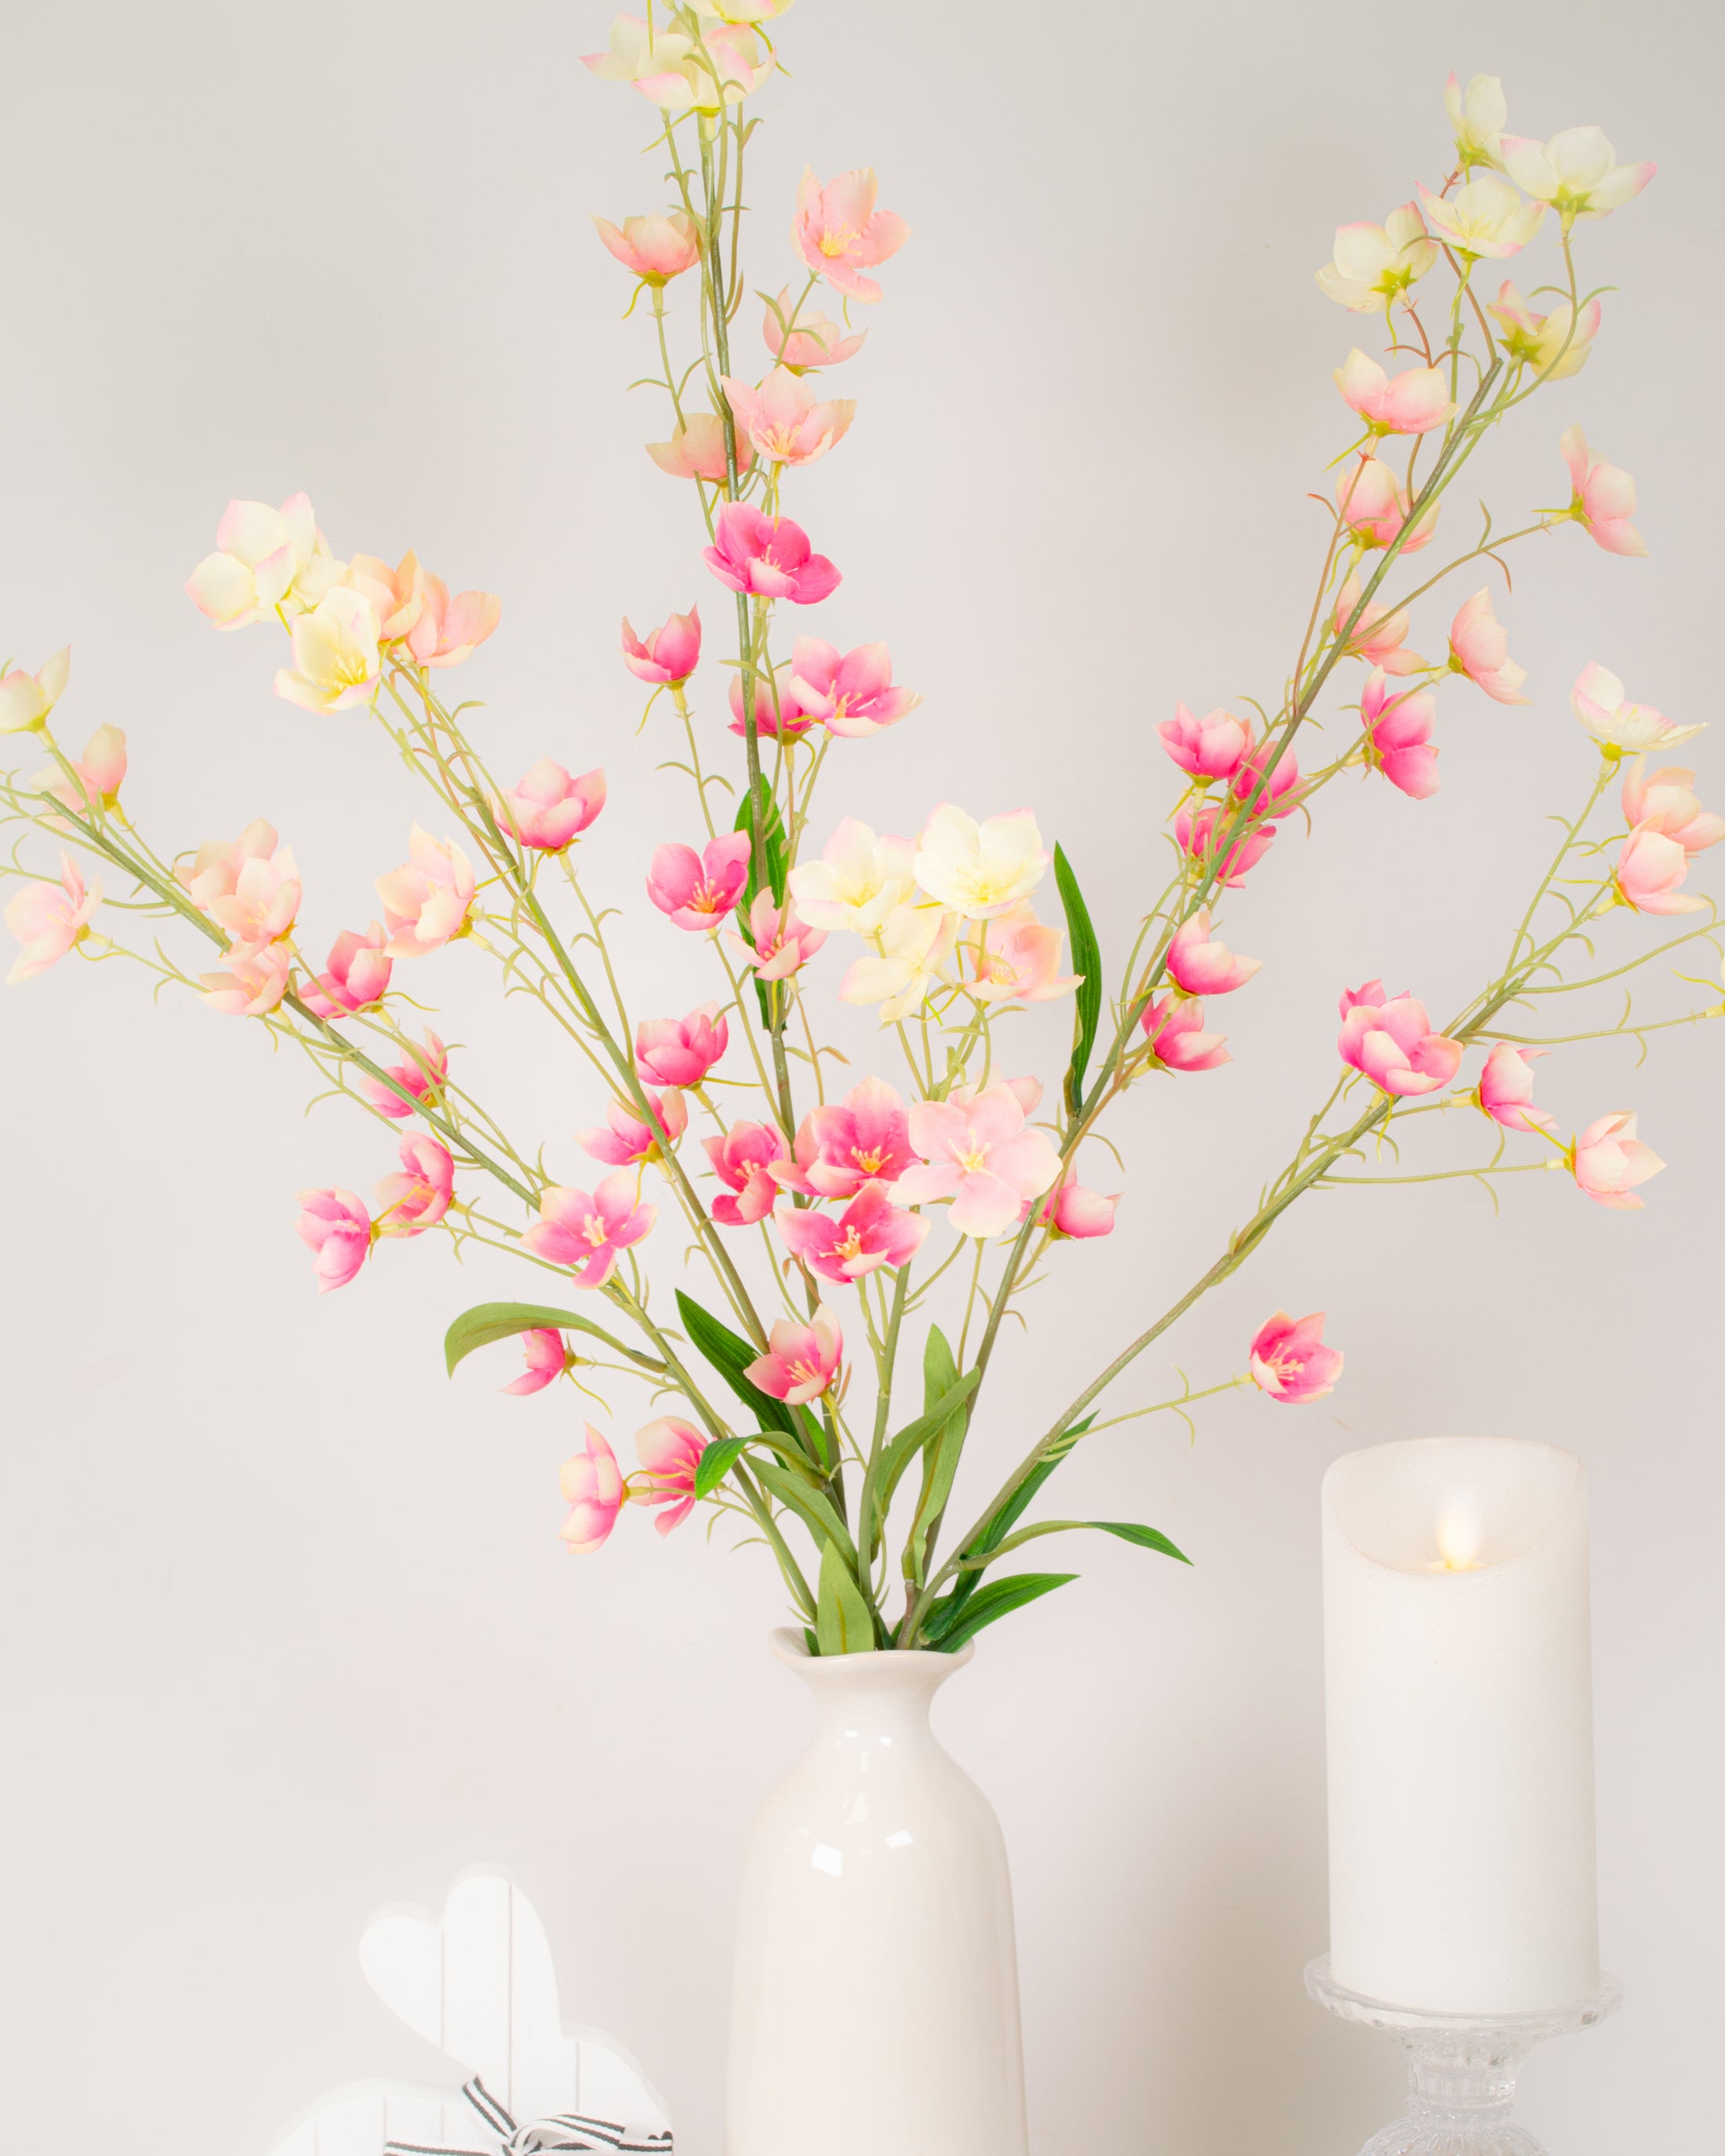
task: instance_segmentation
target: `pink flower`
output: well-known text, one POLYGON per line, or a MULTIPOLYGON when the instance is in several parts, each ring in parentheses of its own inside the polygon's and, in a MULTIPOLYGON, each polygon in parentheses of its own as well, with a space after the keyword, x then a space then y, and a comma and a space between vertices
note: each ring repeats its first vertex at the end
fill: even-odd
POLYGON ((681 1020, 668 1019, 643 1021, 637 1027, 634 1066, 643 1086, 658 1085, 674 1088, 698 1086, 729 1045, 727 1023, 716 1002, 699 1006, 681 1020))
POLYGON ((911 1105, 907 1120, 911 1146, 926 1165, 910 1167, 898 1176, 893 1195, 910 1205, 952 1198, 951 1224, 958 1233, 984 1237, 1000 1234, 1018 1221, 1022 1200, 1041 1196, 1060 1173, 1059 1156, 1045 1133, 1028 1125, 1024 1107, 1011 1086, 999 1083, 981 1091, 960 1086, 945 1101, 920 1101, 911 1105))
POLYGON ((398 1149, 403 1172, 381 1179, 373 1190, 374 1235, 410 1240, 444 1219, 453 1198, 454 1160, 444 1144, 427 1135, 411 1135, 403 1139, 398 1149))
POLYGON ((91 737, 80 759, 73 764, 73 777, 69 779, 57 764, 33 775, 30 783, 35 791, 49 794, 80 817, 116 804, 127 768, 126 737, 119 727, 105 724, 91 737))
MULTIPOLYGON (((1233 824, 1238 811, 1212 804, 1195 812, 1183 808, 1176 813, 1174 826, 1177 843, 1201 870, 1209 871, 1212 866, 1212 855, 1218 844, 1218 823, 1233 824)), ((1242 827, 1217 870, 1218 880, 1226 888, 1240 887, 1247 873, 1261 859, 1275 836, 1274 829, 1258 822, 1255 816, 1242 821, 1242 827)))
POLYGON ((574 778, 565 768, 547 757, 540 759, 501 801, 493 804, 493 814, 501 829, 526 847, 551 853, 562 852, 594 821, 606 803, 606 784, 603 769, 595 769, 574 778))
MULTIPOLYGON (((814 724, 796 690, 791 662, 783 661, 768 675, 758 670, 752 673, 754 722, 757 735, 763 738, 798 738, 814 724)), ((738 671, 732 674, 728 691, 732 718, 729 730, 741 737, 747 733, 742 674, 738 671)))
POLYGON ((1519 1049, 1504 1042, 1492 1048, 1472 1097, 1476 1106, 1503 1128, 1518 1132, 1555 1132, 1555 1119, 1548 1113, 1532 1106, 1534 1080, 1528 1065, 1548 1051, 1542 1049, 1519 1049))
POLYGON ((771 890, 763 887, 756 896, 748 915, 749 942, 734 935, 732 938, 759 980, 768 981, 791 978, 826 942, 826 933, 802 921, 788 898, 782 909, 774 904, 771 890))
POLYGON ((1361 707, 1368 762, 1411 798, 1425 799, 1437 792, 1440 783, 1436 772, 1437 751, 1429 742, 1435 711, 1435 699, 1428 693, 1409 690, 1390 695, 1383 669, 1374 669, 1363 694, 1361 707))
POLYGON ((712 838, 700 855, 686 844, 665 844, 655 849, 646 886, 649 898, 677 927, 694 932, 716 930, 721 919, 733 910, 746 888, 751 840, 748 832, 730 832, 712 838))
POLYGON ((627 1496, 624 1479, 611 1447, 603 1435, 589 1424, 585 1426, 585 1450, 566 1460, 560 1473, 560 1489, 570 1508, 559 1533, 572 1554, 587 1554, 597 1550, 610 1535, 627 1496))
POLYGON ((896 722, 921 702, 919 694, 892 685, 891 661, 886 645, 878 643, 858 647, 841 657, 835 645, 803 636, 793 646, 792 685, 802 710, 823 722, 832 735, 850 738, 866 737, 896 722))
POLYGON ((1600 547, 1620 556, 1645 557, 1647 547, 1631 521, 1636 508, 1636 489, 1632 475, 1602 460, 1593 461, 1581 427, 1576 424, 1565 431, 1559 445, 1571 475, 1573 493, 1566 515, 1581 523, 1600 547))
POLYGON ((701 644, 701 631, 697 607, 692 606, 686 614, 670 614, 662 626, 649 632, 644 642, 636 636, 627 617, 622 624, 622 649, 629 670, 640 680, 653 685, 685 681, 698 665, 701 644))
POLYGON ((526 1332, 520 1337, 526 1368, 523 1373, 501 1389, 504 1393, 516 1396, 529 1396, 550 1386, 571 1367, 574 1360, 561 1332, 554 1329, 537 1328, 526 1332))
POLYGON ((968 974, 964 984, 977 1000, 985 1004, 1048 1000, 1074 992, 1081 977, 1060 977, 1061 931, 1040 922, 1029 900, 1024 900, 993 918, 974 924, 957 947, 968 974))
POLYGON ((290 934, 303 892, 292 851, 284 846, 266 857, 252 856, 243 862, 230 893, 212 898, 203 910, 227 932, 229 941, 228 958, 249 957, 290 934))
POLYGON ((1197 719, 1183 703, 1178 703, 1174 720, 1158 723, 1157 731, 1168 755, 1181 769, 1202 780, 1231 779, 1251 745, 1251 732, 1246 724, 1221 708, 1197 719))
POLYGON ((1695 773, 1681 767, 1665 767, 1645 776, 1645 757, 1637 757, 1628 767, 1620 798, 1625 819, 1633 826, 1656 819, 1658 829, 1692 855, 1725 839, 1725 817, 1703 811, 1692 789, 1695 773))
POLYGON ((651 1229, 657 1214, 654 1205, 637 1203, 637 1178, 628 1170, 621 1168, 601 1181, 592 1194, 572 1187, 551 1186, 540 1195, 541 1221, 527 1229, 522 1241, 535 1255, 572 1270, 576 1286, 600 1288, 610 1276, 619 1253, 643 1239, 651 1229))
POLYGON ((1275 736, 1267 733, 1251 750, 1235 773, 1230 786, 1235 795, 1241 802, 1253 801, 1252 816, 1277 819, 1289 814, 1299 805, 1299 796, 1294 793, 1299 777, 1297 760, 1291 742, 1276 753, 1275 736), (1273 754, 1276 759, 1267 785, 1259 791, 1260 783, 1273 754))
POLYGON ((793 244, 802 258, 835 288, 861 301, 874 303, 882 296, 880 285, 859 273, 890 258, 903 243, 910 229, 900 217, 876 209, 877 181, 872 168, 847 172, 822 188, 809 167, 799 183, 796 215, 792 226, 793 244))
POLYGON ((647 1473, 645 1486, 633 1484, 629 1493, 633 1502, 662 1508, 655 1524, 660 1535, 667 1535, 689 1516, 696 1503, 696 1478, 700 1460, 708 1441, 705 1435, 686 1421, 674 1416, 654 1419, 635 1434, 636 1453, 647 1473))
POLYGON ((1633 1112, 1617 1112, 1599 1119, 1577 1137, 1570 1147, 1568 1163, 1579 1188, 1595 1201, 1613 1209, 1640 1209, 1645 1202, 1634 1194, 1635 1188, 1662 1170, 1666 1163, 1635 1137, 1638 1119, 1633 1112))
MULTIPOLYGON (((364 935, 351 931, 341 932, 331 948, 326 972, 301 988, 302 999, 321 1017, 331 1019, 349 1015, 377 1004, 388 988, 393 964, 385 950, 385 932, 381 924, 373 921, 364 935)), ((408 1112, 398 1104, 389 1112, 408 1112)))
POLYGON ((679 210, 666 217, 648 216, 625 217, 622 228, 597 215, 592 219, 603 243, 614 257, 646 285, 658 288, 695 265, 700 258, 699 233, 695 220, 687 212, 679 210))
POLYGON ((1469 677, 1492 699, 1505 705, 1526 705, 1532 700, 1518 692, 1526 677, 1525 670, 1507 658, 1506 630, 1496 621, 1490 590, 1483 588, 1463 604, 1454 619, 1450 633, 1450 670, 1469 677))
MULTIPOLYGON (((468 590, 452 598, 444 582, 423 569, 412 549, 393 572, 379 558, 359 555, 347 567, 347 584, 370 601, 378 621, 378 641, 401 645, 401 654, 421 668, 446 668, 462 662, 495 631, 501 616, 501 599, 493 594, 468 590)), ((358 701, 358 689, 343 696, 341 701, 358 701)))
POLYGON ((214 900, 234 894, 244 865, 254 859, 268 860, 277 851, 278 839, 275 828, 261 818, 249 824, 235 842, 208 841, 199 847, 190 865, 177 862, 174 875, 200 910, 208 911, 214 900))
POLYGON ((828 1391, 839 1374, 843 1354, 843 1337, 839 1322, 824 1304, 820 1304, 809 1325, 782 1319, 771 1328, 768 1353, 747 1365, 743 1374, 762 1392, 792 1404, 801 1404, 828 1391))
POLYGON ((382 904, 391 940, 386 948, 396 958, 428 955, 466 932, 475 889, 475 873, 466 856, 454 840, 439 843, 416 824, 410 833, 410 861, 375 880, 375 886, 382 904))
POLYGON ((61 851, 61 879, 58 885, 44 882, 26 885, 5 907, 6 925, 23 947, 7 976, 8 985, 19 984, 48 970, 89 934, 88 924, 103 896, 100 882, 93 878, 87 891, 78 867, 68 853, 61 851))
POLYGON ((800 369, 816 368, 840 362, 854 355, 864 341, 866 332, 848 336, 824 316, 798 311, 793 321, 790 287, 782 290, 776 302, 768 302, 763 321, 763 334, 768 351, 781 365, 800 369))
POLYGON ((794 1161, 781 1160, 773 1171, 778 1183, 808 1194, 834 1198, 854 1196, 871 1180, 891 1183, 916 1158, 911 1147, 907 1116, 900 1094, 886 1082, 871 1075, 861 1081, 840 1102, 816 1107, 805 1116, 796 1137, 794 1161))
POLYGON ((1280 1311, 1265 1322, 1252 1342, 1250 1368, 1253 1379, 1271 1399, 1287 1404, 1307 1404, 1331 1392, 1344 1363, 1343 1352, 1322 1345, 1323 1312, 1314 1312, 1297 1321, 1280 1311))
POLYGON ((276 1009, 290 989, 290 954, 284 945, 272 942, 254 953, 229 956, 226 970, 202 973, 203 998, 212 1009, 227 1015, 262 1016, 276 1009))
POLYGON ((1614 885, 1619 901, 1640 913, 1661 916, 1703 910, 1707 901, 1698 896, 1680 895, 1678 888, 1686 879, 1689 855, 1679 840, 1666 833, 1656 816, 1635 827, 1623 843, 1614 874, 1614 885))
POLYGON ((773 369, 757 388, 728 376, 721 379, 737 429, 759 455, 776 464, 794 466, 809 464, 824 455, 847 431, 855 411, 853 400, 820 401, 816 388, 795 372, 782 367, 773 369))
POLYGON ((825 598, 840 581, 839 572, 826 557, 812 554, 806 533, 789 518, 773 518, 748 503, 732 501, 720 506, 716 524, 716 543, 704 550, 704 558, 718 580, 733 590, 808 605, 825 598))
POLYGON ((1091 1239, 1111 1233, 1121 1194, 1108 1197, 1082 1188, 1076 1181, 1076 1170, 1069 1170, 1037 1210, 1037 1220, 1056 1239, 1091 1239))
POLYGON ((778 1188, 768 1168, 784 1154, 784 1141, 777 1128, 742 1120, 722 1136, 707 1137, 701 1142, 714 1170, 727 1189, 711 1201, 712 1218, 727 1226, 752 1225, 773 1211, 778 1188))
POLYGON ((372 1247, 373 1234, 370 1214, 362 1201, 352 1193, 337 1187, 321 1189, 301 1189, 296 1195, 301 1211, 295 1225, 301 1240, 315 1255, 315 1273, 321 1294, 351 1282, 363 1265, 372 1247))
POLYGON ((1150 1044, 1153 1059, 1158 1066, 1178 1072, 1194 1073, 1213 1070, 1232 1060, 1225 1048, 1225 1036, 1204 1031, 1204 1009, 1200 999, 1168 993, 1151 1003, 1138 1021, 1150 1044))
MULTIPOLYGON (((1403 648, 1410 622, 1406 608, 1391 611, 1374 603, 1367 603, 1345 646, 1348 654, 1395 675, 1407 675, 1424 670, 1427 663, 1417 654, 1403 648)), ((1333 622, 1339 636, 1360 601, 1362 585, 1358 574, 1351 574, 1345 581, 1338 596, 1333 622)))
POLYGON ((427 1028, 423 1035, 423 1047, 403 1041, 406 1061, 387 1068, 386 1075, 412 1098, 412 1103, 377 1080, 362 1076, 361 1086, 371 1105, 385 1115, 401 1121, 412 1116, 415 1102, 423 1109, 439 1106, 448 1076, 448 1052, 439 1036, 427 1028))
POLYGON ((1378 1089, 1393 1096, 1413 1096, 1436 1091, 1453 1080, 1464 1052, 1459 1043, 1431 1031, 1424 1004, 1404 993, 1394 998, 1386 998, 1381 980, 1372 980, 1358 991, 1345 991, 1340 1002, 1343 1024, 1337 1045, 1342 1060, 1363 1073, 1378 1089))
MULTIPOLYGON (((728 477, 722 420, 715 414, 696 413, 675 429, 669 442, 646 444, 648 454, 662 470, 675 477, 702 479, 717 485, 728 477)), ((752 463, 753 453, 746 439, 738 434, 735 444, 737 469, 740 476, 752 463)))
POLYGON ((1211 940, 1211 916, 1209 908, 1202 908, 1189 918, 1175 933, 1166 959, 1167 971, 1182 991, 1193 997, 1228 993, 1238 988, 1260 970, 1262 961, 1235 956, 1221 942, 1211 940))
POLYGON ((855 1281, 884 1265, 896 1270, 911 1260, 930 1230, 930 1221, 891 1203, 886 1184, 872 1181, 863 1183, 841 1215, 836 1217, 813 1209, 782 1209, 774 1214, 775 1224, 788 1248, 821 1276, 839 1283, 855 1281))
MULTIPOLYGON (((1411 507, 1410 495, 1389 465, 1377 458, 1364 457, 1357 467, 1339 474, 1337 485, 1337 507, 1344 523, 1360 547, 1368 549, 1392 545, 1408 523, 1411 507)), ((1425 547, 1434 535, 1439 514, 1435 501, 1425 512, 1403 542, 1399 552, 1408 555, 1425 547)))
POLYGON ((1382 367, 1355 347, 1333 377, 1346 403, 1365 420, 1373 434, 1423 434, 1445 424, 1455 409, 1443 370, 1434 367, 1411 368, 1392 379, 1382 367))
POLYGON ((672 1086, 661 1094, 645 1092, 651 1121, 643 1121, 631 1106, 613 1100, 607 1110, 608 1129, 593 1127, 575 1132, 575 1142, 592 1158, 619 1167, 661 1159, 682 1135, 687 1126, 687 1107, 681 1091, 672 1086))

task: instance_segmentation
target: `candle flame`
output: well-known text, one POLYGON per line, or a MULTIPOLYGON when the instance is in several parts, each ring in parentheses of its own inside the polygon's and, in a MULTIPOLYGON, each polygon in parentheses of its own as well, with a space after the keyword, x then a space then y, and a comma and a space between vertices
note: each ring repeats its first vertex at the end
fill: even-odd
POLYGON ((1446 1506, 1438 1515, 1435 1532, 1440 1562, 1431 1568, 1447 1571, 1467 1571, 1480 1568, 1479 1553, 1485 1539, 1484 1524, 1476 1507, 1466 1501, 1455 1501, 1446 1506))

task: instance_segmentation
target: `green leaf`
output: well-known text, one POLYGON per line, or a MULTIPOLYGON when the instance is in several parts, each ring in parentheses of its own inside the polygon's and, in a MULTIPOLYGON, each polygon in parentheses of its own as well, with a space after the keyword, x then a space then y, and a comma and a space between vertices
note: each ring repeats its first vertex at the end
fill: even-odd
MULTIPOLYGON (((1041 1488, 1096 1418, 1093 1414, 1070 1426, 1052 1444, 1007 1502, 993 1514, 984 1528, 961 1553, 967 1558, 983 1556, 998 1548, 1041 1488)), ((935 1637, 933 1627, 938 1612, 946 1609, 946 1623, 952 1624, 979 1589, 984 1567, 973 1567, 961 1573, 948 1596, 932 1611, 924 1626, 932 1640, 935 1637)))
POLYGON ((1154 1529, 1137 1523, 1093 1521, 1077 1524, 1099 1530, 1142 1548, 1164 1554, 1189 1566, 1192 1561, 1167 1537, 1154 1529))
MULTIPOLYGON (((937 1537, 956 1472, 968 1425, 968 1411, 962 1411, 949 1420, 924 1452, 922 1486, 903 1559, 905 1576, 920 1588, 926 1575, 928 1549, 937 1537)), ((924 1351, 925 1412, 951 1391, 959 1380, 956 1364, 948 1342, 937 1327, 931 1325, 924 1351)))
POLYGON ((1072 964, 1081 978, 1076 993, 1074 1046, 1063 1086, 1068 1116, 1076 1116, 1081 1101, 1084 1078, 1095 1040, 1101 1008, 1102 983, 1101 952, 1085 900, 1067 858, 1057 843, 1054 853, 1055 879, 1065 911, 1072 964))
MULTIPOLYGON (((764 773, 757 780, 757 794, 761 804, 766 880, 772 891, 775 904, 782 904, 785 888, 785 829, 780 809, 764 773)), ((762 885, 762 863, 755 860, 755 849, 752 847, 744 897, 745 915, 762 885)), ((754 811, 751 795, 746 788, 740 800, 732 829, 753 834, 754 811)), ((757 686, 764 680, 764 675, 757 673, 757 686)))
POLYGON ((872 1614, 835 1543, 828 1542, 823 1548, 819 1576, 816 1632, 819 1651, 823 1656, 872 1651, 877 1644, 872 1614))
POLYGON ((766 1394, 742 1373, 757 1358, 757 1351, 680 1290, 675 1297, 686 1334, 704 1358, 763 1425, 795 1437, 796 1424, 785 1404, 766 1394))
POLYGON ((446 1369, 450 1375, 463 1359, 479 1348, 528 1331, 573 1329, 593 1337, 644 1369, 662 1375, 665 1366, 655 1358, 636 1352, 588 1318, 567 1310, 511 1302, 492 1302, 475 1306, 454 1320, 445 1336, 446 1369))
POLYGON ((746 1436, 711 1440, 703 1449, 697 1462, 694 1494, 697 1499, 704 1498, 720 1483, 746 1449, 749 1440, 746 1436))
POLYGON ((824 1492, 810 1484, 803 1476, 778 1461, 758 1458, 752 1465, 762 1485, 805 1522, 819 1546, 836 1545, 854 1573, 857 1565, 857 1552, 845 1524, 824 1492))
MULTIPOLYGON (((1076 1574, 1017 1573, 988 1583, 967 1599, 967 1604, 936 1640, 931 1629, 931 1640, 937 1652, 953 1653, 986 1625, 1077 1578, 1076 1574)), ((936 1604, 937 1613, 945 1605, 936 1604)))
POLYGON ((886 1515, 894 1490, 910 1460, 930 1438, 944 1430, 944 1427, 964 1405, 975 1389, 983 1373, 974 1368, 956 1381, 924 1414, 893 1436, 881 1455, 879 1493, 874 1503, 877 1517, 886 1515))

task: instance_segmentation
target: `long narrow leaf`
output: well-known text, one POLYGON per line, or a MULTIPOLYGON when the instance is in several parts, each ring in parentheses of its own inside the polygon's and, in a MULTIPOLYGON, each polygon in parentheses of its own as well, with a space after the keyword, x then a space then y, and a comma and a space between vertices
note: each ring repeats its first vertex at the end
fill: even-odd
POLYGON ((882 1453, 875 1512, 878 1517, 884 1517, 898 1481, 910 1461, 929 1439, 937 1434, 968 1400, 979 1382, 982 1372, 973 1368, 940 1397, 932 1407, 892 1437, 882 1453))
POLYGON ((794 1437, 797 1428, 786 1404, 765 1394, 743 1374, 748 1364, 757 1359, 756 1351, 687 1295, 678 1290, 675 1297, 686 1334, 704 1358, 762 1424, 794 1437))
POLYGON ((873 1651, 877 1645, 873 1614, 834 1543, 828 1542, 822 1552, 819 1576, 816 1636, 822 1656, 873 1651))
POLYGON ((854 1574, 857 1562, 857 1551, 846 1527, 829 1499, 820 1491, 813 1487, 782 1463, 758 1458, 752 1464, 759 1480, 777 1498, 802 1517, 819 1547, 835 1543, 854 1574))
POLYGON ((1076 878, 1063 850, 1057 844, 1053 855, 1056 883, 1065 911, 1072 964, 1081 978, 1075 998, 1074 1045, 1063 1089, 1068 1116, 1076 1116, 1082 1098, 1083 1081, 1096 1034, 1101 1005, 1102 987, 1101 952, 1089 913, 1076 878))
POLYGON ((953 1653, 984 1626, 1076 1578, 1077 1574, 1014 1574, 985 1584, 968 1599, 968 1605, 932 1643, 939 1652, 953 1653))
MULTIPOLYGON (((1040 1460, 963 1553, 967 1559, 994 1553, 1034 1498, 1096 1418, 1093 1414, 1069 1427, 1045 1452, 1040 1460)), ((949 1595, 932 1612, 925 1628, 932 1639, 937 1613, 944 1609, 946 1624, 952 1623, 978 1589, 984 1567, 972 1566, 961 1572, 949 1595)))
MULTIPOLYGON (((923 1453, 923 1481, 911 1532, 904 1546, 903 1567, 906 1578, 920 1589, 927 1573, 927 1553, 937 1536, 956 1472, 968 1424, 968 1413, 962 1411, 949 1420, 923 1453)), ((957 1383, 958 1373, 949 1344, 938 1327, 931 1325, 924 1352, 925 1410, 931 1407, 957 1383)))
POLYGON ((721 1481, 746 1449, 747 1438, 734 1438, 710 1441, 701 1451, 696 1466, 694 1493, 697 1499, 706 1497, 721 1481))
MULTIPOLYGON (((776 904, 782 903, 785 885, 785 832, 782 814, 770 784, 764 773, 756 781, 761 808, 765 862, 756 861, 752 847, 744 897, 745 914, 763 882, 771 889, 776 904)), ((732 829, 752 834, 754 820, 753 800, 746 788, 740 800, 732 829)))
POLYGON ((493 1302, 474 1306, 452 1322, 446 1333, 444 1345, 447 1373, 451 1374, 462 1360, 479 1348, 529 1331, 572 1329, 586 1333, 650 1373, 662 1375, 665 1366, 657 1359, 634 1350, 591 1320, 577 1313, 557 1308, 511 1302, 493 1302))
POLYGON ((1042 1521, 1007 1537, 988 1555, 995 1558, 1018 1549, 1031 1541, 1050 1534, 1078 1531, 1100 1531, 1189 1565, 1192 1561, 1167 1537, 1156 1530, 1137 1523, 1080 1520, 1042 1521))

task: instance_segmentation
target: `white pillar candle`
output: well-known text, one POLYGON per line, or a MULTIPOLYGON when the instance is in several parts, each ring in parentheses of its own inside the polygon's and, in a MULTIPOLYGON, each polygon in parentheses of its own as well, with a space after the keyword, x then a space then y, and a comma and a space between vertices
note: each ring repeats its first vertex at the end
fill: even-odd
POLYGON ((1332 1969, 1336 1982, 1384 2002, 1434 2011, 1506 2013, 1548 2009, 1590 1996, 1598 1988, 1586 1471, 1579 1459, 1546 1444, 1497 1438, 1438 1438, 1399 1442, 1345 1455, 1331 1466, 1322 1486, 1332 1969))

